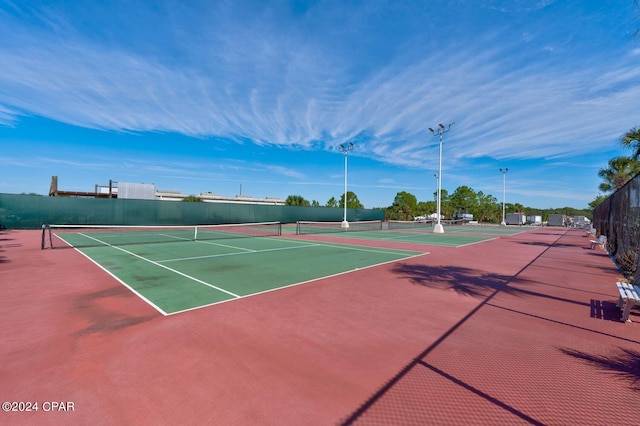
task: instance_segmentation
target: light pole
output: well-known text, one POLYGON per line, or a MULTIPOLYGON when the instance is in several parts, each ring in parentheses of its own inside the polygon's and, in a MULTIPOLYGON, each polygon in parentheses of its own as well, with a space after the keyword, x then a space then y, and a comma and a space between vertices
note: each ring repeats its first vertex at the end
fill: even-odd
POLYGON ((339 150, 344 153, 344 209, 343 220, 340 227, 345 229, 349 228, 349 224, 347 220, 347 162, 348 152, 354 149, 354 144, 351 142, 347 143, 344 143, 339 146, 339 150))
POLYGON ((508 172, 508 168, 503 169, 501 167, 499 170, 503 175, 503 200, 502 219, 501 226, 506 226, 505 216, 505 212, 506 192, 506 173, 508 172))
POLYGON ((439 137, 439 169, 438 178, 437 201, 437 222, 434 226, 433 233, 444 233, 443 227, 441 223, 441 187, 442 165, 442 144, 443 134, 449 131, 454 122, 451 122, 446 129, 444 125, 440 123, 438 126, 437 130, 430 128, 429 129, 434 135, 439 137))
POLYGON ((437 194, 438 194, 438 190, 437 190, 439 187, 439 175, 436 173, 434 173, 434 176, 436 180, 436 199, 438 199, 437 194))

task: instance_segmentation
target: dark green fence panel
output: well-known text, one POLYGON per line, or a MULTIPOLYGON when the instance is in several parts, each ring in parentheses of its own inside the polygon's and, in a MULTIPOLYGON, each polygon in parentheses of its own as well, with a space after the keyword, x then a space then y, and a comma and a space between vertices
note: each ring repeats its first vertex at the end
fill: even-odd
MULTIPOLYGON (((238 223, 278 221, 284 223, 294 223, 299 220, 314 221, 342 221, 344 212, 341 208, 288 206, 259 204, 190 202, 122 199, 102 199, 67 197, 52 197, 32 195, 0 194, 0 226, 12 229, 28 229, 39 228, 44 224, 89 224, 120 225, 184 225, 238 223)), ((384 210, 362 209, 347 209, 347 219, 351 221, 372 220, 384 220, 384 210)))
POLYGON ((594 216, 593 225, 599 235, 605 235, 607 239, 607 247, 609 254, 615 258, 619 266, 628 276, 633 278, 635 284, 640 285, 640 174, 638 174, 594 209, 594 216))

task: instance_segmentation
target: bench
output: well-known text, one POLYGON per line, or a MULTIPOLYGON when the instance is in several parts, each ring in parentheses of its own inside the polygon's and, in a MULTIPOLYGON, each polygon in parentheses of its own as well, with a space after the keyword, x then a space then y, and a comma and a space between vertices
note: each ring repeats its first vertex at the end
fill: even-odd
POLYGON ((618 302, 617 307, 622 309, 622 314, 621 321, 626 322, 630 322, 629 315, 631 307, 636 306, 640 306, 640 286, 634 285, 629 283, 621 282, 616 283, 620 295, 618 302))
POLYGON ((590 240, 591 245, 591 249, 595 249, 596 246, 600 246, 603 249, 605 249, 606 240, 606 236, 602 235, 600 235, 597 240, 595 239, 590 240))

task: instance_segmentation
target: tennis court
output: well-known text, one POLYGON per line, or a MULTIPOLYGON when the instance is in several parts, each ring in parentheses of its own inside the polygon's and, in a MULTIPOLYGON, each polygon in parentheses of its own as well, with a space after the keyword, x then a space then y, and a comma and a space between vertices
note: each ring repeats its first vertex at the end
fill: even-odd
MULTIPOLYGON (((589 239, 582 229, 551 227, 458 248, 421 246, 431 254, 338 275, 307 284, 165 317, 74 249, 39 250, 40 230, 0 231, 0 309, 4 314, 0 392, 10 401, 73 401, 76 412, 4 412, 2 424, 47 424, 64 414, 67 424, 88 424, 98 419, 113 423, 140 424, 279 424, 608 424, 612 418, 620 425, 637 424, 637 416, 619 410, 619 401, 637 401, 637 382, 638 336, 637 323, 621 323, 616 282, 621 275, 605 250, 589 248, 589 239)), ((188 258, 186 251, 207 243, 127 244, 115 247, 93 245, 79 250, 121 253, 122 257, 138 259, 119 250, 155 252, 156 260, 188 258)), ((261 249, 248 241, 293 240, 308 245, 314 237, 227 238, 208 242, 261 249)), ((164 268, 157 267, 138 284, 151 286, 164 268)), ((109 268, 134 268, 133 263, 119 260, 109 268)), ((161 262, 170 267, 191 261, 161 262)), ((278 252, 294 260, 291 249, 278 252)), ((367 241, 368 246, 383 246, 377 241, 367 241)), ((340 238, 347 244, 366 244, 340 238)))
POLYGON ((300 235, 317 234, 331 234, 331 236, 354 239, 373 240, 380 241, 455 247, 460 247, 483 242, 503 236, 515 235, 535 228, 489 226, 477 225, 445 225, 445 234, 435 234, 430 223, 391 221, 385 226, 381 222, 375 221, 355 222, 351 223, 348 229, 342 229, 339 222, 308 222, 302 221, 297 224, 296 233, 300 235))
POLYGON ((455 225, 453 226, 445 226, 445 231, 455 233, 461 233, 481 235, 499 235, 510 236, 534 230, 540 228, 533 226, 509 226, 487 225, 455 225))
POLYGON ((43 233, 43 247, 47 239, 53 247, 61 242, 75 248, 164 315, 168 315, 271 291, 357 270, 422 255, 424 252, 305 241, 280 237, 280 223, 264 224, 245 224, 241 226, 182 227, 149 227, 113 229, 109 227, 94 229, 70 227, 49 228, 50 234, 43 233))

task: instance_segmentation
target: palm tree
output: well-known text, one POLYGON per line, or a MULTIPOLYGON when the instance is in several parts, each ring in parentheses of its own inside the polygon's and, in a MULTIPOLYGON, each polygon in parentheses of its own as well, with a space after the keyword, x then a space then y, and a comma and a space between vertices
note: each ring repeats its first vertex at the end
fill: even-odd
POLYGON ((640 161, 634 158, 621 156, 623 157, 616 157, 608 161, 610 166, 606 169, 601 169, 597 175, 605 180, 598 188, 603 192, 608 192, 618 190, 627 182, 637 174, 640 173, 640 161))
POLYGON ((620 139, 621 144, 625 147, 634 150, 633 155, 634 159, 640 160, 640 127, 636 126, 624 134, 620 139))

